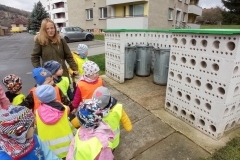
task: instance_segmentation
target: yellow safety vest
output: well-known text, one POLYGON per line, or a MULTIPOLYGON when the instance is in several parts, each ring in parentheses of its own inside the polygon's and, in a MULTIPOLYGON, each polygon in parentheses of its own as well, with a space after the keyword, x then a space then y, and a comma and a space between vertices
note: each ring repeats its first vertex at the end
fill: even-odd
POLYGON ((116 148, 119 144, 120 138, 120 122, 122 115, 122 104, 118 104, 118 102, 110 111, 108 115, 107 116, 103 118, 103 121, 107 123, 111 128, 115 134, 115 138, 112 143, 112 148, 116 148))
POLYGON ((72 52, 73 57, 78 69, 79 75, 80 76, 73 75, 71 76, 73 81, 73 82, 77 82, 84 73, 84 71, 82 67, 83 63, 85 63, 88 59, 89 58, 82 59, 79 55, 78 56, 76 52, 72 52))
MULTIPOLYGON (((102 145, 99 139, 95 137, 94 137, 90 139, 85 141, 81 141, 79 137, 79 133, 78 133, 81 128, 77 131, 77 132, 75 136, 74 154, 73 160, 94 160, 101 151, 102 147, 102 145)), ((111 148, 112 148, 112 144, 109 140, 108 142, 108 147, 111 148)))
POLYGON ((25 95, 21 94, 19 94, 13 99, 12 104, 13 105, 18 105, 24 101, 25 97, 25 95))
POLYGON ((67 106, 63 106, 66 108, 62 117, 57 123, 52 125, 48 125, 42 122, 38 114, 38 109, 36 112, 36 116, 38 135, 39 137, 48 148, 53 151, 53 153, 59 157, 59 158, 63 158, 67 156, 67 155, 72 138, 74 137, 71 129, 69 125, 68 116, 68 111, 67 106))
POLYGON ((62 80, 58 83, 56 85, 60 88, 64 95, 68 97, 67 95, 67 91, 69 87, 70 84, 69 81, 68 77, 66 77, 62 76, 62 80))

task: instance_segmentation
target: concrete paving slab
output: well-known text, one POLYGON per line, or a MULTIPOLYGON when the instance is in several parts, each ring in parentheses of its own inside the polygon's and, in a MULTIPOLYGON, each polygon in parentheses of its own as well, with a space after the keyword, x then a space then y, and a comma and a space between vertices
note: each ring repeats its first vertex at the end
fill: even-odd
POLYGON ((146 150, 150 147, 154 145, 174 132, 174 130, 168 125, 164 123, 158 118, 152 114, 140 120, 135 123, 133 123, 133 127, 132 131, 128 132, 122 129, 121 132, 121 140, 119 145, 114 152, 115 160, 128 160, 133 158, 139 154, 146 150))
POLYGON ((144 152, 140 154, 136 157, 131 160, 196 160, 200 158, 205 158, 210 156, 210 154, 194 143, 187 138, 183 135, 179 133, 175 132, 159 142, 144 152))

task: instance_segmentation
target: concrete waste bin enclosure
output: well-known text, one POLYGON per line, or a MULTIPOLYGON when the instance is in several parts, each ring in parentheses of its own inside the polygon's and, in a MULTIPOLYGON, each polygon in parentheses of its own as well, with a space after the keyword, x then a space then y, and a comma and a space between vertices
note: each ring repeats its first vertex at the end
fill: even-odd
MULTIPOLYGON (((125 79, 125 72, 124 68, 125 64, 125 47, 128 45, 135 46, 140 44, 149 45, 154 48, 165 49, 170 49, 165 105, 165 110, 183 121, 214 139, 218 139, 222 137, 224 133, 240 126, 240 30, 216 30, 184 29, 162 30, 124 30, 126 29, 113 30, 109 29, 105 31, 105 43, 106 75, 111 78, 120 83, 124 83, 125 79)), ((154 52, 152 52, 152 68, 157 67, 154 65, 155 57, 154 52)), ((163 66, 159 65, 160 69, 163 66)))

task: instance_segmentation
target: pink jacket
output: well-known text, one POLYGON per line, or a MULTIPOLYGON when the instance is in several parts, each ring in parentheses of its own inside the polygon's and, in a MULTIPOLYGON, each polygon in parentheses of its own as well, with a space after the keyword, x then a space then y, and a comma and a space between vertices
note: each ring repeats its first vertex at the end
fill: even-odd
POLYGON ((0 86, 0 109, 6 109, 7 110, 8 109, 8 105, 12 105, 11 104, 9 100, 6 96, 4 91, 1 85, 0 86))
MULTIPOLYGON (((113 160, 114 158, 111 148, 108 148, 108 141, 112 141, 115 137, 115 135, 109 126, 109 125, 102 121, 99 126, 99 127, 94 130, 95 129, 86 129, 86 128, 82 126, 79 130, 79 134, 78 135, 80 139, 80 140, 85 141, 94 137, 97 137, 100 141, 103 147, 101 151, 95 159, 96 160, 113 160)), ((74 152, 75 138, 74 136, 70 145, 68 154, 66 158, 66 160, 72 160, 73 156, 74 158, 74 152)))

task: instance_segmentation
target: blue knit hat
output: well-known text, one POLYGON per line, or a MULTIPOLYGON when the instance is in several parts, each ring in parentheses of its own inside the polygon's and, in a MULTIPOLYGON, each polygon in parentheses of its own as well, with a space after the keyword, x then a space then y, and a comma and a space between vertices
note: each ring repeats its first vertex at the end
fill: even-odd
POLYGON ((38 85, 42 85, 45 81, 47 77, 51 77, 52 75, 49 71, 45 69, 40 67, 41 68, 34 68, 32 72, 33 77, 38 85))
POLYGON ((38 86, 35 91, 37 98, 41 101, 39 102, 45 103, 49 103, 55 100, 56 98, 56 92, 54 87, 50 85, 46 84, 44 85, 38 86))
POLYGON ((60 69, 61 65, 59 62, 52 60, 50 61, 48 61, 44 63, 43 68, 44 68, 50 72, 51 72, 52 76, 53 75, 60 69))

